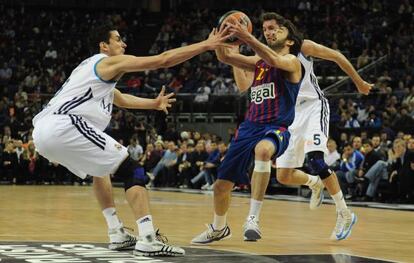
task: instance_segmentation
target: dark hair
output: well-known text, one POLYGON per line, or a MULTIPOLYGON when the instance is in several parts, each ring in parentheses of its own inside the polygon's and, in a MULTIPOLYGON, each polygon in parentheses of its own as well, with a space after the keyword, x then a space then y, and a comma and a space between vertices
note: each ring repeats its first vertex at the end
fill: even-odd
POLYGON ((274 12, 267 12, 262 14, 261 19, 262 24, 264 21, 275 20, 277 23, 279 25, 287 28, 289 33, 288 34, 287 39, 291 40, 295 43, 290 47, 290 53, 296 56, 300 52, 303 41, 303 35, 290 20, 274 12))
POLYGON ((352 144, 348 142, 347 142, 343 145, 343 149, 347 147, 349 147, 353 148, 352 144))
POLYGON ((99 51, 99 43, 103 42, 108 43, 109 43, 110 35, 111 37, 110 32, 113 31, 117 30, 117 29, 113 24, 108 22, 100 25, 97 27, 92 27, 90 34, 89 45, 90 43, 90 50, 94 52, 99 51))
POLYGON ((363 145, 371 145, 369 146, 373 147, 373 144, 371 140, 364 140, 362 144, 363 145))

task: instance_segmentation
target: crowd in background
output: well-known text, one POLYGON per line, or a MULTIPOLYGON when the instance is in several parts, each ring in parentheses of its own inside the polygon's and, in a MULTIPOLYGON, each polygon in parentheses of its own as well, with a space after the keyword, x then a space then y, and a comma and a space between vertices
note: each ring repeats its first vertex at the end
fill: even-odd
MULTIPOLYGON (((307 38, 341 51, 353 60, 355 67, 361 68, 383 56, 387 56, 386 62, 376 74, 363 75, 367 81, 375 83, 375 88, 370 96, 330 97, 331 114, 330 147, 338 146, 331 165, 338 173, 344 192, 348 193, 348 198, 360 198, 364 200, 401 201, 412 200, 414 169, 412 160, 414 120, 414 46, 413 0, 392 1, 321 1, 293 1, 294 5, 289 9, 275 10, 289 18, 302 30, 307 38)), ((106 12, 98 10, 75 10, 35 8, 29 12, 26 7, 7 7, 0 4, 0 25, 3 29, 0 34, 0 181, 22 184, 70 184, 82 182, 58 164, 46 160, 37 154, 31 141, 31 119, 55 92, 81 60, 91 54, 86 40, 89 29, 104 19, 110 18, 118 26, 130 50, 134 50, 136 35, 142 27, 139 13, 135 10, 106 12)), ((214 134, 201 134, 197 131, 175 131, 173 126, 161 128, 157 125, 157 118, 164 118, 156 114, 152 123, 139 122, 133 112, 114 110, 112 120, 107 132, 128 148, 132 156, 141 162, 150 179, 149 186, 161 186, 210 189, 215 179, 215 172, 226 151, 229 141, 224 141, 214 134)), ((213 52, 207 52, 173 68, 126 75, 120 84, 124 91, 137 94, 157 92, 163 84, 173 92, 197 94, 199 102, 208 101, 210 94, 222 95, 237 94, 237 88, 232 77, 231 68, 217 61, 213 52)), ((182 6, 175 12, 165 13, 160 24, 160 29, 148 51, 150 55, 205 39, 224 10, 198 9, 182 6)), ((262 40, 259 16, 264 11, 260 6, 246 11, 254 25, 254 34, 262 40)), ((338 75, 340 71, 331 65, 323 69, 323 74, 338 75)), ((253 52, 243 45, 240 52, 247 54, 253 52)))

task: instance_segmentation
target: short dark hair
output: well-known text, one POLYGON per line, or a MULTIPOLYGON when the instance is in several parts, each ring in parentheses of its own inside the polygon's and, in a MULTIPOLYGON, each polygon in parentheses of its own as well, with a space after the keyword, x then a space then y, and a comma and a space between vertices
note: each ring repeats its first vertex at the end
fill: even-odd
POLYGON ((287 28, 289 32, 287 38, 288 39, 293 41, 294 43, 290 48, 290 53, 296 56, 300 52, 303 41, 303 35, 290 20, 274 12, 267 12, 262 14, 261 19, 262 25, 264 21, 275 20, 277 23, 279 25, 287 28))
POLYGON ((369 146, 373 147, 373 144, 371 140, 364 140, 362 144, 363 145, 371 145, 369 146))
POLYGON ((116 26, 109 22, 107 22, 102 24, 97 27, 94 27, 91 29, 89 42, 91 51, 96 52, 97 49, 99 52, 99 43, 102 42, 109 43, 109 40, 111 36, 109 32, 117 30, 116 26))

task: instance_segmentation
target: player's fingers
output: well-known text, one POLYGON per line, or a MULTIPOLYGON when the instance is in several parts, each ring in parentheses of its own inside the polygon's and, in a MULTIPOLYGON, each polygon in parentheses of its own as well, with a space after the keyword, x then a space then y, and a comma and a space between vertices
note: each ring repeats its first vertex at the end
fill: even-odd
POLYGON ((167 94, 166 96, 168 99, 174 96, 176 94, 172 92, 172 93, 167 94))
POLYGON ((165 92, 165 86, 162 86, 162 88, 159 94, 161 96, 163 96, 165 92))
POLYGON ((168 99, 168 101, 169 103, 176 102, 176 99, 174 98, 172 99, 168 99))

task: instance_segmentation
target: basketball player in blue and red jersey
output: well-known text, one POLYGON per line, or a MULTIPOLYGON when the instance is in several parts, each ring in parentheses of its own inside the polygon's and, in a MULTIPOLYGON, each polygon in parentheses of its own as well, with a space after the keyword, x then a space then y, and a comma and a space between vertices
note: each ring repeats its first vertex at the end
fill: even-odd
MULTIPOLYGON (((288 148, 276 161, 277 173, 277 179, 279 183, 289 185, 307 185, 311 190, 310 209, 316 209, 321 206, 324 197, 323 190, 325 185, 335 204, 337 218, 335 226, 330 236, 331 240, 342 240, 349 238, 352 229, 357 220, 357 216, 347 207, 336 175, 324 161, 324 153, 328 152, 327 146, 329 127, 329 104, 319 85, 314 71, 313 58, 317 58, 335 62, 352 80, 360 94, 368 95, 373 85, 363 80, 356 70, 343 54, 336 50, 331 49, 308 39, 304 39, 298 58, 301 62, 305 71, 295 106, 295 119, 289 127, 290 137, 288 148), (296 168, 304 166, 305 161, 311 175, 296 168)), ((244 228, 245 240, 255 241, 261 238, 261 233, 258 222, 263 201, 252 198, 249 211, 244 228)), ((253 73, 233 66, 234 77, 238 87, 241 92, 248 90, 251 86, 253 73)), ((280 15, 273 13, 266 16, 275 18, 276 24, 272 31, 267 31, 264 36, 268 41, 273 39, 273 35, 277 28, 280 15)), ((239 46, 235 46, 227 51, 239 53, 239 46)), ((262 175, 263 184, 270 179, 262 175)), ((227 54, 218 54, 219 61, 227 54)), ((262 181, 254 180, 255 183, 261 185, 262 181)), ((262 187, 263 194, 267 188, 262 187)), ((263 196, 259 194, 255 196, 263 196)))
MULTIPOLYGON (((226 217, 230 202, 231 192, 235 183, 248 183, 247 169, 254 157, 254 170, 252 180, 252 197, 256 200, 263 200, 264 192, 260 189, 267 186, 267 182, 260 184, 254 182, 261 176, 269 177, 271 166, 271 160, 281 155, 287 148, 290 136, 288 129, 294 119, 294 109, 304 71, 297 55, 300 50, 303 40, 301 35, 291 21, 284 19, 278 23, 282 25, 275 34, 275 39, 266 45, 257 40, 248 30, 237 21, 230 21, 224 25, 230 27, 229 32, 248 45, 256 52, 256 56, 246 56, 239 54, 233 54, 226 57, 225 63, 254 73, 254 79, 250 89, 250 105, 245 117, 245 121, 241 124, 219 169, 217 179, 214 185, 214 222, 207 226, 207 230, 197 236, 192 240, 192 244, 205 244, 231 237, 231 233, 226 221, 226 217)), ((264 16, 263 23, 264 32, 274 29, 275 21, 264 16)), ((217 51, 218 55, 225 50, 217 51)))

